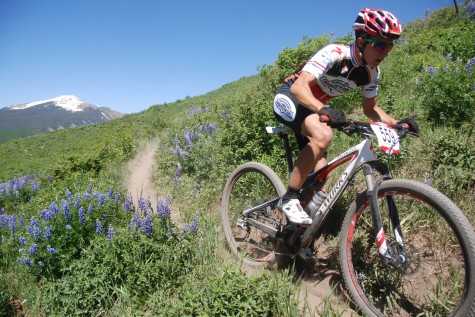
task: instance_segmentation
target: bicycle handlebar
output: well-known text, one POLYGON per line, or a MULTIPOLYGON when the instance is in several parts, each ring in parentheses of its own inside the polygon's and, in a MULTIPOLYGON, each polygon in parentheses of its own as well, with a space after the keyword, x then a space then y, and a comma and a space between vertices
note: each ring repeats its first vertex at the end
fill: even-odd
MULTIPOLYGON (((348 135, 354 134, 354 133, 358 132, 361 134, 374 134, 370 126, 370 122, 359 121, 351 120, 347 120, 346 124, 339 127, 331 127, 336 128, 341 131, 348 135)), ((414 135, 415 137, 419 135, 410 131, 410 127, 406 122, 401 124, 389 125, 389 126, 398 131, 399 136, 402 137, 408 134, 414 135)), ((330 118, 325 115, 320 115, 320 122, 327 123, 327 125, 330 121, 330 118)))

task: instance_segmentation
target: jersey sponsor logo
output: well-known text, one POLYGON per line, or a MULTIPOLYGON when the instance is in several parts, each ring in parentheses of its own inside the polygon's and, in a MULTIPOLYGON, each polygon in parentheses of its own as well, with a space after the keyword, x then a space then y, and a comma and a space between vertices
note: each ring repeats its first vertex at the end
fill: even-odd
POLYGON ((331 52, 331 53, 335 52, 340 55, 344 54, 343 53, 342 49, 340 48, 342 47, 338 47, 338 46, 334 48, 331 52))
POLYGON ((274 105, 274 109, 277 114, 278 114, 284 119, 288 121, 293 121, 295 117, 295 107, 290 99, 286 96, 281 94, 277 94, 275 98, 274 105))
POLYGON ((337 94, 342 94, 349 91, 353 89, 347 81, 340 79, 330 79, 326 76, 322 76, 319 81, 322 86, 322 88, 326 88, 323 90, 328 90, 330 94, 334 95, 337 94))

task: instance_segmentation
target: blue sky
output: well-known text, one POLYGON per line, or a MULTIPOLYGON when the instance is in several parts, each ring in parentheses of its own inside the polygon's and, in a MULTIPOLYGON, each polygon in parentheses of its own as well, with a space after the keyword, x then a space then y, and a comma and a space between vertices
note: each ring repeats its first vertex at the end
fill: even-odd
POLYGON ((359 10, 364 7, 375 7, 391 11, 405 24, 425 15, 427 11, 453 5, 453 1, 446 0, 312 1, 290 0, 242 0, 238 1, 214 0, 187 1, 137 0, 82 0, 78 1, 56 0, 0 0, 0 108, 12 105, 48 99, 61 95, 75 95, 85 101, 128 113, 138 112, 155 105, 204 94, 242 77, 258 74, 258 66, 273 64, 282 50, 287 47, 296 47, 304 35, 317 36, 333 32, 337 37, 348 34, 359 10))

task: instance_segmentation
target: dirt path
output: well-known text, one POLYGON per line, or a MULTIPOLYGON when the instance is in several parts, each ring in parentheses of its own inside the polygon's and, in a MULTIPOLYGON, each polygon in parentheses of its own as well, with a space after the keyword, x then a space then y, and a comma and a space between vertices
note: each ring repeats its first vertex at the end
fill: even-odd
MULTIPOLYGON (((311 316, 318 316, 318 311, 323 311, 325 302, 331 301, 333 307, 342 305, 342 297, 338 288, 334 289, 334 285, 338 282, 339 275, 336 270, 336 261, 320 247, 317 263, 310 264, 304 263, 297 270, 301 275, 301 291, 299 295, 301 307, 307 306, 312 313, 311 316)), ((141 196, 145 198, 149 197, 153 208, 155 210, 157 203, 158 196, 157 191, 151 177, 154 165, 154 154, 159 144, 158 140, 154 139, 139 149, 134 159, 129 162, 128 167, 128 175, 125 180, 125 185, 129 193, 132 193, 134 206, 138 207, 138 200, 141 196)), ((176 213, 172 207, 172 220, 176 221, 180 218, 176 213)), ((345 317, 352 316, 351 314, 345 312, 341 316, 345 317)))

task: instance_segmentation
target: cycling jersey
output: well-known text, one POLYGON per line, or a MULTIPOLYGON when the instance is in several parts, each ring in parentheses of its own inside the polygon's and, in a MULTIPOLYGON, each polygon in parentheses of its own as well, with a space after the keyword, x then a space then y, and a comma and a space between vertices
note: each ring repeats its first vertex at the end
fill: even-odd
POLYGON ((359 64, 356 54, 355 44, 354 43, 349 46, 337 44, 332 44, 325 47, 316 53, 299 69, 293 74, 285 79, 286 82, 290 87, 303 70, 313 75, 317 78, 317 84, 310 87, 315 98, 324 103, 333 98, 343 94, 360 86, 362 87, 362 95, 368 98, 372 98, 377 95, 378 83, 380 76, 379 67, 372 67, 359 64))

